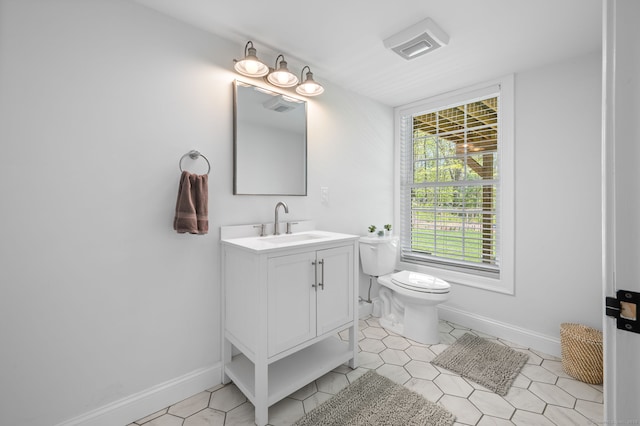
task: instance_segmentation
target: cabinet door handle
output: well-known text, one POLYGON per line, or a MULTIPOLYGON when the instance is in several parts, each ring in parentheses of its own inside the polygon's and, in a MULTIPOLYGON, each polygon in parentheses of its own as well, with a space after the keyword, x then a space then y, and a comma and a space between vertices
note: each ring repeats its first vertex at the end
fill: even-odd
POLYGON ((319 283, 318 282, 318 286, 322 288, 323 291, 324 289, 324 259, 323 259, 319 261, 319 262, 321 266, 321 279, 319 283))
POLYGON ((312 261, 311 263, 314 267, 314 280, 312 286, 312 288, 316 288, 317 272, 317 263, 316 261, 312 261))

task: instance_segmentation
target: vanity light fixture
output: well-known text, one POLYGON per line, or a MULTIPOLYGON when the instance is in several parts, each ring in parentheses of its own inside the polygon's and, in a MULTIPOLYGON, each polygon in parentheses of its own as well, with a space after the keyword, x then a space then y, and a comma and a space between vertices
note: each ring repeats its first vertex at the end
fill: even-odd
POLYGON ((281 87, 291 87, 295 86, 298 82, 297 76, 290 72, 287 67, 287 63, 284 57, 281 53, 276 59, 276 64, 273 70, 268 74, 267 78, 268 82, 276 86, 281 87), (282 59, 278 65, 278 61, 281 57, 282 59))
POLYGON ((252 41, 248 41, 245 46, 244 58, 240 60, 234 59, 234 68, 238 73, 248 77, 263 77, 270 84, 277 87, 286 88, 291 88, 295 87, 297 94, 305 96, 317 96, 324 92, 324 87, 313 79, 313 74, 309 66, 303 67, 300 75, 300 79, 288 69, 284 55, 279 54, 276 59, 274 68, 270 68, 257 57, 255 48, 252 41))
POLYGON ((245 55, 243 59, 239 60, 234 60, 235 62, 234 69, 241 74, 250 77, 259 77, 267 75, 269 72, 269 67, 257 58, 256 51, 251 40, 245 46, 245 55))
POLYGON ((323 86, 313 80, 313 74, 311 71, 309 66, 305 66, 301 72, 301 81, 305 69, 309 69, 307 70, 306 77, 303 82, 296 87, 296 92, 301 95, 308 96, 315 96, 320 94, 324 92, 323 86))

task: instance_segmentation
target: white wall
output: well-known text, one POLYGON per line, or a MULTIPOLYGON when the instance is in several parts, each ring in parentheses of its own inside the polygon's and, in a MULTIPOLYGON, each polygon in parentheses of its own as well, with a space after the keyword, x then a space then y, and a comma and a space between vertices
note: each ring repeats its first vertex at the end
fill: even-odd
MULTIPOLYGON (((0 214, 0 337, 0 423, 10 425, 52 425, 203 370, 207 387, 213 385, 219 361, 219 226, 272 221, 274 205, 281 199, 289 203, 291 219, 314 219, 322 229, 362 234, 369 223, 391 223, 393 110, 326 83, 326 94, 309 102, 309 188, 307 197, 232 196, 232 58, 240 56, 243 47, 187 26, 135 4, 116 0, 40 0, 0 0, 0 194, 3 207, 0 214), (171 229, 179 176, 178 159, 191 149, 199 149, 211 162, 209 194, 210 233, 205 236, 178 235, 171 229), (320 204, 320 186, 330 187, 329 205, 320 204)), ((182 165, 201 173, 203 163, 187 160, 182 165)))
MULTIPOLYGON (((538 337, 556 342, 555 347, 558 354, 559 325, 563 322, 577 322, 601 329, 602 308, 601 271, 600 143, 601 133, 601 52, 595 53, 519 73, 515 76, 515 183, 516 199, 515 296, 509 296, 454 284, 451 300, 446 306, 476 316, 467 325, 474 326, 473 320, 486 320, 498 329, 514 327, 529 334, 533 342, 538 337)), ((444 317, 453 317, 445 308, 444 317)))

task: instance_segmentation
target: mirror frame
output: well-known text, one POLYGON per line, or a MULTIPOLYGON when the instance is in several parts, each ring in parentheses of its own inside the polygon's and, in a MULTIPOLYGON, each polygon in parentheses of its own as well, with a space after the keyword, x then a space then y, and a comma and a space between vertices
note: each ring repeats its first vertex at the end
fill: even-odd
POLYGON ((233 195, 262 195, 285 196, 307 196, 308 188, 308 116, 308 104, 306 99, 302 99, 296 95, 292 96, 287 93, 283 93, 244 81, 235 79, 233 82, 233 195), (304 164, 304 172, 302 177, 304 180, 304 187, 302 191, 298 193, 291 193, 284 191, 256 192, 238 192, 238 172, 239 152, 238 129, 239 120, 238 113, 238 86, 256 88, 260 91, 275 96, 286 96, 297 100, 304 104, 304 133, 303 131, 304 154, 303 158, 304 164))

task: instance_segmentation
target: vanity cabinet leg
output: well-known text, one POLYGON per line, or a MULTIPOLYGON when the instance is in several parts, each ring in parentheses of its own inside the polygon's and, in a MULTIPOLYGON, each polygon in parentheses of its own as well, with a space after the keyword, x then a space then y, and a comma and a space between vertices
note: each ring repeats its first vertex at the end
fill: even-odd
POLYGON ((268 422, 268 365, 265 363, 256 363, 255 368, 255 422, 257 426, 265 426, 268 422))
POLYGON ((223 384, 227 384, 232 381, 226 373, 226 366, 231 362, 232 358, 232 346, 230 342, 225 338, 223 338, 222 359, 223 366, 222 371, 222 380, 221 380, 223 384))
POLYGON ((350 368, 355 369, 358 367, 357 357, 358 351, 358 346, 357 344, 358 340, 357 331, 357 327, 354 325, 349 328, 349 349, 352 353, 353 357, 349 360, 348 365, 350 368))

